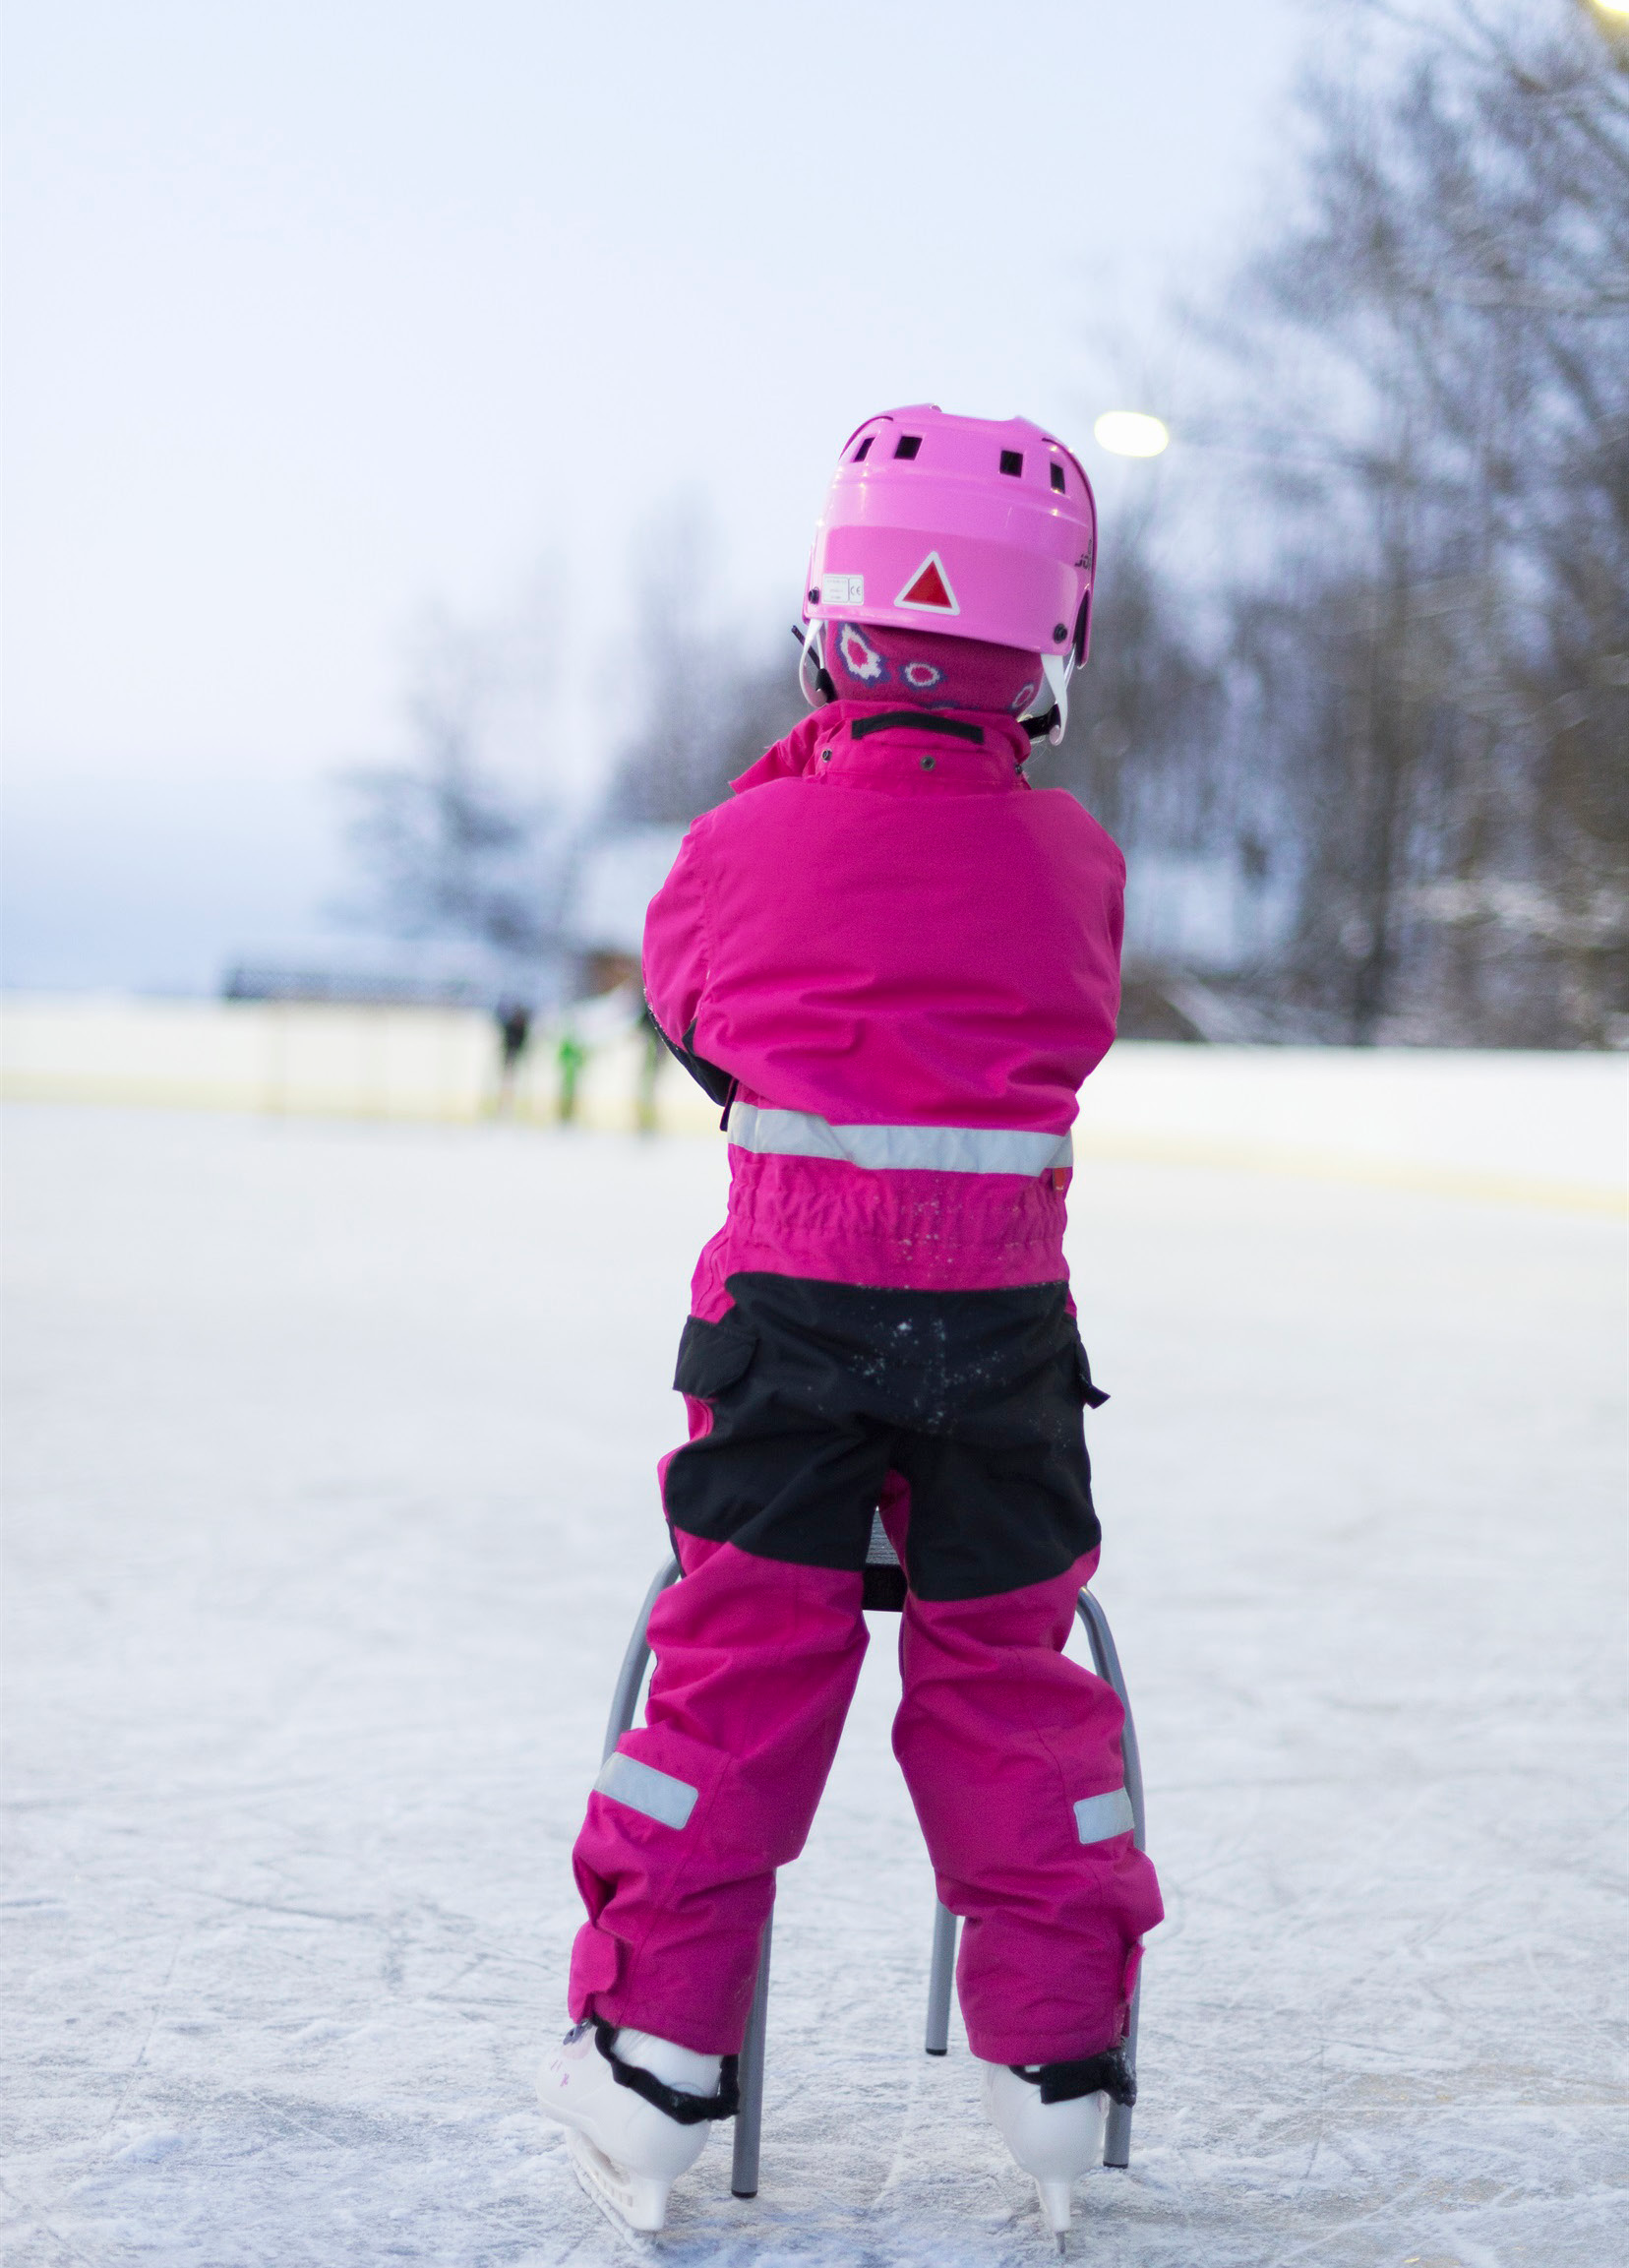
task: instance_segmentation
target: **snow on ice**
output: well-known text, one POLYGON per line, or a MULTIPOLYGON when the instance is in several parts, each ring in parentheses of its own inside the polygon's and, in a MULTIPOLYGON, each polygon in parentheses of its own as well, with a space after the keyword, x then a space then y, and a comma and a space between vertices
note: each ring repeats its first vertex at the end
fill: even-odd
MULTIPOLYGON (((18 2268, 321 2268, 409 2261, 449 2268, 593 2268, 635 2251, 582 2197, 530 2094, 577 1919, 568 1860, 629 1621, 663 1549, 651 1467, 680 1422, 668 1383, 693 1255, 722 1208, 721 1143, 40 1108, 10 1114, 9 1754, 7 2258, 18 2268)), ((1621 1974, 1624 1275, 1619 1231, 1580 1212, 1185 1164, 1090 1159, 1076 1181, 1072 1255, 1087 1345, 1115 1398, 1091 1425, 1108 1542, 1101 1581, 1136 1701, 1169 1921, 1150 1945, 1132 2169, 1082 2184, 1074 2250, 1097 2268, 1595 2268, 1621 2255, 1626 2122, 1605 2009, 1621 1974)), ((964 2040, 939 2063, 920 2053, 932 1880, 887 1747, 893 1624, 882 1619, 825 1808, 778 1902, 761 2195, 730 2198, 727 2142, 715 2137, 647 2256, 674 2263, 1040 2264, 1051 2249, 1030 2189, 981 2122, 964 2040)))

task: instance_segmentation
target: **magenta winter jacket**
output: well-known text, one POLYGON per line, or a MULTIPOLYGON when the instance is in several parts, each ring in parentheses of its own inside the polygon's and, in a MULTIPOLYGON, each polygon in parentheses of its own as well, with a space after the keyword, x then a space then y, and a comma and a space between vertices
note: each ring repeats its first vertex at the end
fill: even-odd
POLYGON ((1032 791, 1019 769, 1030 744, 1018 724, 984 714, 911 715, 841 701, 813 713, 735 783, 735 800, 696 819, 646 917, 643 975, 651 1011, 677 1051, 736 1082, 729 1113, 732 1182, 727 1225, 701 1255, 692 1305, 710 1319, 730 1306, 726 1278, 745 1269, 901 1289, 966 1290, 1058 1281, 1076 1092, 1114 1040, 1125 864, 1114 839, 1063 790, 1032 791))

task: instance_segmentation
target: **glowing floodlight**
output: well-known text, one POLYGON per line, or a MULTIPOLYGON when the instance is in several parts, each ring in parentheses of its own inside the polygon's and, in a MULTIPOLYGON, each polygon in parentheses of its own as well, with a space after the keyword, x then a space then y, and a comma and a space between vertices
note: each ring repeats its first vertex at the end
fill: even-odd
POLYGON ((1144 459, 1158 456, 1169 446, 1170 434, 1163 421, 1151 415, 1132 411, 1118 410, 1104 413, 1096 420, 1093 430, 1098 444, 1115 455, 1144 459))

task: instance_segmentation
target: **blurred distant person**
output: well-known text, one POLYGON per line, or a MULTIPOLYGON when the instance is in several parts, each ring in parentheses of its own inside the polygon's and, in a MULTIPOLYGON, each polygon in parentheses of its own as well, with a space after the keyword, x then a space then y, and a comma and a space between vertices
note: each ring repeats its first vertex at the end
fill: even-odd
POLYGON ((569 1998, 576 2026, 539 2073, 544 2110, 568 2127, 577 2169, 635 2229, 661 2228, 670 2186, 739 2101, 736 2071, 776 1877, 809 1833, 866 1648, 863 1572, 877 1509, 907 1576, 895 1743, 946 1906, 966 1920, 957 1983, 988 2108, 1063 2242, 1073 2178, 1101 2159, 1108 2103, 1134 2097, 1126 2024, 1143 1935, 1162 1916, 1153 1866, 1134 1846, 1115 1691, 1062 1653, 1101 1543, 1081 1416, 1100 1401, 1078 1332, 1061 1245, 1078 1091, 1115 1037, 1124 869, 1118 848, 1066 791, 1030 792, 1023 768, 1035 736, 1061 737, 1071 671, 1086 659, 1096 546, 1095 500, 1075 456, 1027 421, 987 422, 917 407, 869 419, 843 447, 809 567, 802 684, 815 710, 735 783, 735 800, 696 819, 645 919, 644 990, 666 1043, 726 1111, 732 1175, 728 1222, 701 1254, 677 1365, 692 1437, 663 1466, 664 1506, 683 1572, 649 1616, 655 1663, 644 1726, 624 1736, 597 1780, 573 1858, 588 1919, 573 1947, 569 1998))
POLYGON ((508 1115, 513 1109, 518 1073, 529 1043, 532 1017, 530 1009, 518 1000, 501 1000, 494 1011, 499 1038, 500 1060, 499 1087, 495 1105, 496 1115, 508 1115))
POLYGON ((562 1027, 556 1050, 556 1058, 559 1080, 558 1095, 558 1117, 561 1124, 572 1125, 576 1121, 579 1076, 588 1060, 588 1050, 569 1022, 562 1027))

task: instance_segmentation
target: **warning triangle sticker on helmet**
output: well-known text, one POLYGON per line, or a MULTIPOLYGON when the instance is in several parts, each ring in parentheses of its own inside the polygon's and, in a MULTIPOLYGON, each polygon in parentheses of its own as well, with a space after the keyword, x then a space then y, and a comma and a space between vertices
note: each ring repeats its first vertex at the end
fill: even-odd
POLYGON ((939 554, 933 550, 909 578, 894 601, 896 607, 959 615, 960 609, 939 554))

